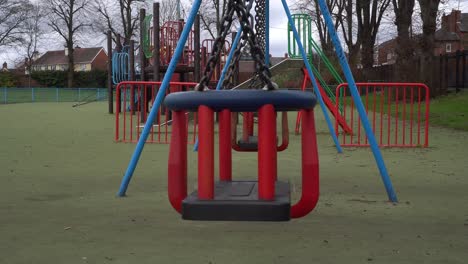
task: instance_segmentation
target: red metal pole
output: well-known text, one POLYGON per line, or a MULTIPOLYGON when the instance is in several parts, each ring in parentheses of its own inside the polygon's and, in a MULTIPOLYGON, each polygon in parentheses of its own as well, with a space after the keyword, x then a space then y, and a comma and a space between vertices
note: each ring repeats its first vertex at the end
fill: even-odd
POLYGON ((425 114, 425 140, 424 147, 428 147, 429 133, 429 113, 430 103, 430 99, 429 92, 430 94, 429 88, 425 85, 423 85, 423 88, 425 88, 426 99, 425 114))
POLYGON ((259 109, 258 138, 258 195, 260 200, 273 200, 275 197, 275 181, 277 174, 277 168, 276 131, 276 114, 273 105, 264 105, 259 109))
MULTIPOLYGON (((130 117, 130 141, 132 141, 133 137, 133 116, 135 113, 135 102, 133 105, 134 109, 133 107, 130 117)), ((132 92, 132 94, 135 94, 134 84, 130 84, 132 92)), ((138 115, 138 111, 136 108, 137 113, 138 115)), ((133 99, 134 100, 135 100, 134 96, 133 99)))
MULTIPOLYGON (((138 141, 140 136, 140 132, 139 134, 140 128, 140 118, 141 116, 140 112, 142 111, 141 99, 142 101, 141 89, 141 85, 138 85, 138 89, 137 87, 139 97, 138 104, 137 108, 138 110, 136 129, 136 140, 138 141)), ((133 130, 133 126, 131 129, 133 130)))
POLYGON ((395 110, 395 140, 394 145, 397 145, 398 143, 398 125, 399 109, 398 110, 399 102, 399 87, 395 87, 394 85, 396 96, 395 101, 396 99, 395 110))
POLYGON ((383 88, 384 87, 381 87, 380 96, 380 146, 384 145, 383 144, 383 124, 384 104, 384 100, 385 92, 383 88))
POLYGON ((169 151, 168 174, 168 194, 170 202, 174 209, 181 213, 182 201, 187 195, 187 130, 185 124, 185 111, 175 111, 173 114, 172 137, 169 151))
MULTIPOLYGON (((198 198, 201 199, 210 200, 214 198, 214 125, 213 110, 206 106, 203 105, 198 107, 200 132, 199 135, 198 162, 198 198)), ((186 125, 184 122, 184 128, 186 125)))
POLYGON ((421 117, 421 87, 418 86, 418 120, 417 125, 418 123, 417 132, 417 141, 418 147, 420 144, 420 135, 421 117))
POLYGON ((402 128, 403 132, 402 137, 402 144, 405 145, 406 127, 406 86, 402 86, 403 90, 403 103, 402 101, 403 107, 402 124, 402 128))
POLYGON ((219 113, 219 159, 220 181, 232 181, 232 161, 231 138, 231 113, 227 108, 219 113))
POLYGON ((119 126, 119 121, 120 97, 120 85, 117 85, 116 90, 116 118, 115 129, 116 127, 115 134, 115 141, 118 141, 119 139, 119 131, 120 127, 119 126))
POLYGON ((415 89, 411 88, 410 93, 410 144, 412 147, 413 143, 413 124, 414 120, 413 114, 414 116, 414 90, 415 89))
POLYGON ((127 88, 128 87, 124 86, 123 95, 123 109, 120 109, 120 105, 121 103, 119 101, 119 109, 115 110, 118 112, 123 111, 123 124, 124 128, 123 132, 123 136, 124 142, 126 139, 126 106, 127 92, 127 88))
POLYGON ((302 142, 301 146, 302 150, 302 194, 300 199, 296 204, 291 207, 291 218, 298 218, 306 215, 314 209, 319 199, 319 165, 316 135, 314 116, 313 110, 302 110, 302 134, 301 132, 302 142))

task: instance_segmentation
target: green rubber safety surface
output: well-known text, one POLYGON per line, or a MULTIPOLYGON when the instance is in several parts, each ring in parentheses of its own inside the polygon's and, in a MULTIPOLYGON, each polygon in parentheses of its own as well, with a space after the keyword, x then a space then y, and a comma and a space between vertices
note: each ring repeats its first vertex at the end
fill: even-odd
MULTIPOLYGON (((0 105, 0 253, 0 263, 65 263, 69 264, 100 263, 269 263, 465 263, 468 258, 468 210, 466 146, 467 132, 435 127, 431 128, 430 149, 384 149, 383 154, 400 201, 398 205, 388 204, 384 188, 372 155, 368 149, 345 149, 344 154, 337 154, 320 111, 316 113, 317 118, 321 181, 321 196, 316 209, 304 218, 283 222, 184 221, 170 206, 167 196, 167 145, 146 145, 125 198, 115 197, 135 144, 113 143, 114 117, 106 113, 107 103, 99 102, 72 108, 72 103, 43 103, 0 105)), ((278 174, 281 180, 290 182, 291 203, 295 203, 300 197, 300 137, 291 133, 290 148, 278 155, 278 174)), ((233 153, 233 179, 244 180, 240 175, 253 176, 257 170, 256 153, 233 153)), ((189 193, 196 189, 196 154, 189 150, 189 193)), ((295 120, 295 113, 290 114, 291 129, 295 120)))

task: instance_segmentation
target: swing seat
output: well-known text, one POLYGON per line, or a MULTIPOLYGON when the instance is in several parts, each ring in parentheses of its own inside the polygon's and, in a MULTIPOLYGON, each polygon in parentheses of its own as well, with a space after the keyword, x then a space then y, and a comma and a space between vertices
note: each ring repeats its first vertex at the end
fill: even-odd
POLYGON ((169 157, 168 188, 169 199, 174 209, 181 213, 183 219, 190 220, 245 221, 287 221, 294 217, 301 217, 312 211, 318 200, 318 158, 315 137, 315 130, 313 116, 313 109, 316 103, 316 97, 311 93, 306 93, 298 91, 278 90, 273 91, 251 90, 223 90, 221 91, 197 91, 173 93, 166 97, 165 104, 173 113, 173 127, 169 157), (231 147, 231 141, 230 130, 224 127, 224 132, 220 132, 220 146, 226 146, 229 152, 219 151, 220 158, 225 155, 224 163, 220 161, 220 181, 214 182, 214 128, 213 112, 223 112, 228 109, 227 115, 220 115, 220 124, 230 124, 231 112, 259 112, 259 130, 266 132, 258 134, 258 142, 255 146, 259 153, 259 170, 258 180, 238 181, 231 181, 231 164, 227 170, 226 163, 233 163, 230 155, 231 147), (306 127, 311 130, 304 134, 307 139, 303 146, 303 174, 302 195, 300 201, 291 206, 289 183, 278 180, 276 167, 277 137, 273 131, 276 124, 276 112, 296 111, 302 110, 307 116, 306 127), (198 183, 198 190, 187 195, 187 151, 186 144, 187 136, 185 111, 199 112, 199 120, 198 183), (227 178, 223 178, 222 174, 230 174, 227 178))

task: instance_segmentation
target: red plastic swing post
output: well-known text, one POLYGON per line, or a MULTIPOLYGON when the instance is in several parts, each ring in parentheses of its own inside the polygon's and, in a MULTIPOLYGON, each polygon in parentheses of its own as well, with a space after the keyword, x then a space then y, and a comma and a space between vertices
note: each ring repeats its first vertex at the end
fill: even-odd
POLYGON ((219 159, 220 181, 232 181, 232 155, 231 146, 232 148, 231 141, 231 113, 227 108, 219 113, 219 159))
POLYGON ((199 137, 198 160, 198 199, 210 200, 214 198, 214 118, 214 114, 213 110, 206 106, 201 105, 198 109, 199 119, 199 137))
POLYGON ((276 134, 276 113, 272 104, 261 106, 258 114, 259 118, 258 125, 259 134, 258 132, 258 195, 260 200, 273 200, 275 197, 275 183, 277 176, 277 165, 276 134))
POLYGON ((291 207, 291 218, 297 218, 302 217, 306 215, 314 209, 318 201, 319 195, 319 166, 315 124, 313 110, 301 110, 302 114, 302 129, 301 133, 302 141, 302 192, 300 200, 296 204, 291 207))
POLYGON ((186 116, 184 111, 174 111, 172 117, 172 133, 169 153, 168 172, 168 194, 170 203, 176 211, 181 212, 182 200, 186 198, 187 194, 187 139, 186 116))

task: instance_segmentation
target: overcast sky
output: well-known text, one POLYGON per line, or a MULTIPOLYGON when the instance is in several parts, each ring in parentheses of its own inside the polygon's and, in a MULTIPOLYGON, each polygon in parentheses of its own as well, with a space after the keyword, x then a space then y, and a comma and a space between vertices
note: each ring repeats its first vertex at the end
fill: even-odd
MULTIPOLYGON (((283 56, 287 51, 287 19, 280 1, 279 0, 270 1, 270 53, 274 56, 283 56)), ((386 21, 382 26, 377 42, 380 43, 396 36, 396 27, 394 26, 392 21, 386 21)), ((468 0, 449 0, 448 3, 440 6, 440 10, 443 10, 447 15, 454 8, 458 8, 459 3, 461 11, 468 14, 468 0)), ((0 63, 7 62, 11 68, 15 61, 18 61, 18 54, 12 49, 7 49, 3 48, 0 51, 0 63)), ((100 46, 105 46, 105 37, 95 38, 87 39, 85 43, 79 43, 79 45, 83 47, 100 46)), ((48 48, 55 49, 59 49, 63 46, 62 44, 63 40, 60 38, 52 38, 47 41, 53 44, 47 46, 48 48)), ((415 15, 416 19, 418 16, 416 13, 415 15)), ((43 52, 46 50, 41 50, 39 51, 43 52)))

